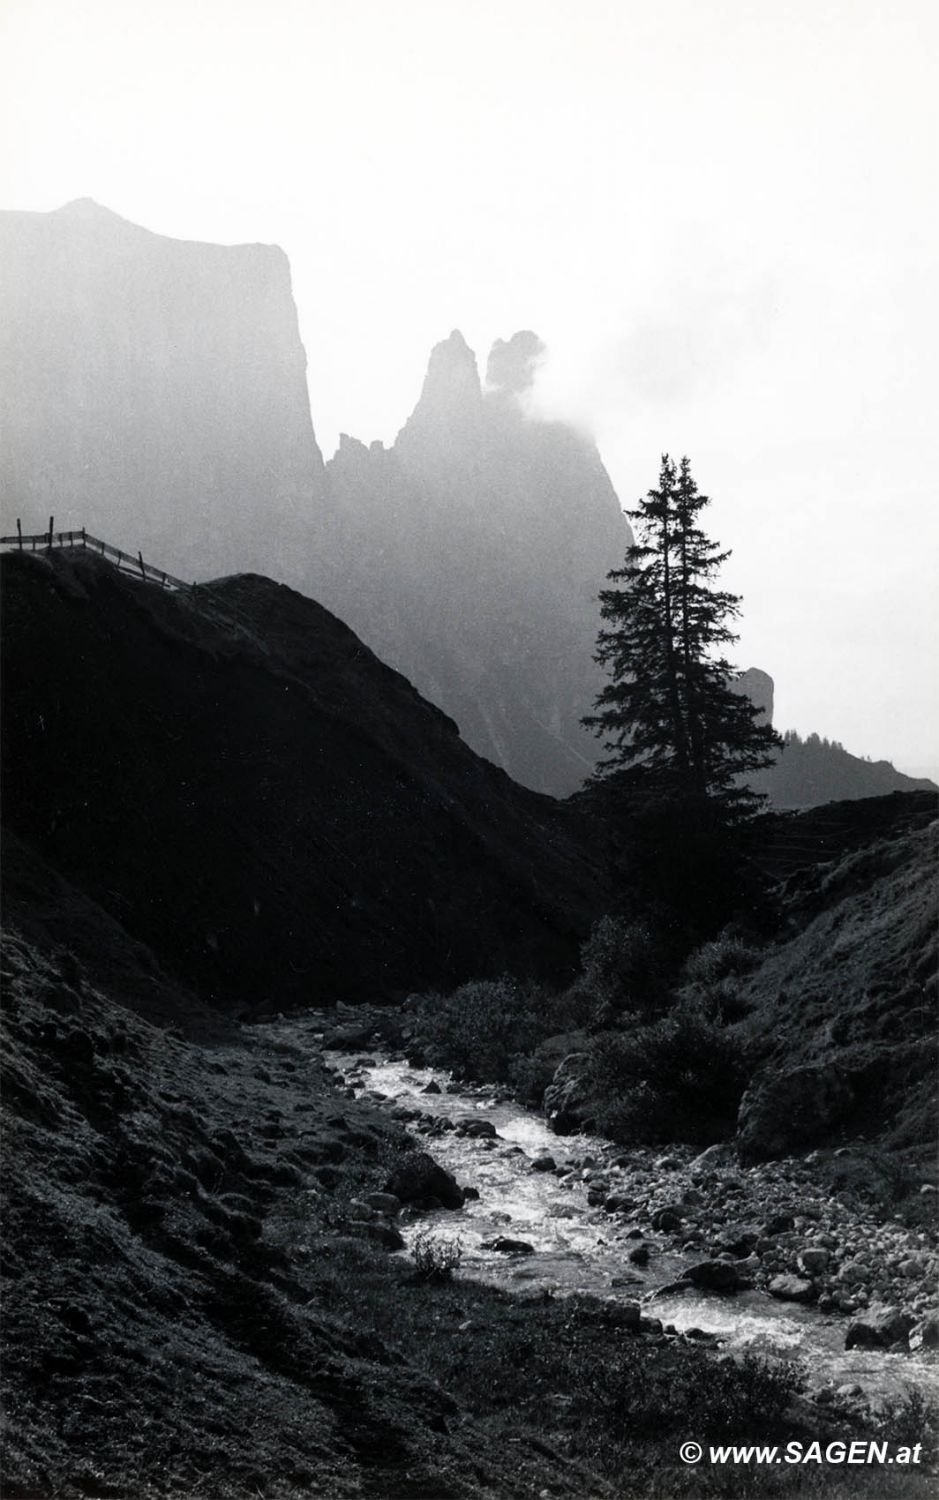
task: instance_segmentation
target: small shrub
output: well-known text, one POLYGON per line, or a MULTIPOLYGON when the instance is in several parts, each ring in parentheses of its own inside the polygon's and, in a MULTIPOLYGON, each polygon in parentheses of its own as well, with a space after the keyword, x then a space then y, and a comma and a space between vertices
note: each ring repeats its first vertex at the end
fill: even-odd
POLYGON ((748 1080, 747 1056, 741 1042, 693 1005, 686 1003, 653 1023, 597 1038, 589 1059, 590 1088, 598 1103, 598 1128, 623 1143, 679 1141, 703 1144, 725 1137, 734 1130, 739 1103, 748 1080))
POLYGON ((729 977, 736 977, 750 971, 759 959, 761 952, 737 937, 725 932, 714 940, 704 944, 691 954, 684 965, 683 976, 689 983, 703 987, 717 984, 729 977))
POLYGON ((462 1259, 462 1243, 459 1239, 433 1235, 429 1230, 421 1230, 415 1237, 411 1251, 417 1277, 420 1281, 440 1283, 449 1280, 462 1259))
POLYGON ((646 925, 607 914, 595 924, 588 940, 581 950, 583 984, 594 997, 597 1005, 611 1008, 615 1011, 651 1009, 662 1000, 664 983, 662 958, 658 943, 646 925))

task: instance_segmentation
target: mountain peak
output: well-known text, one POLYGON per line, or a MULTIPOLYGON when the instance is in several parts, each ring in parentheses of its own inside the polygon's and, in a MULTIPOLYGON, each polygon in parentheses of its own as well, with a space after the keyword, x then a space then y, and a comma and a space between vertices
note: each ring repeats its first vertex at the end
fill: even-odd
POLYGON ((463 426, 476 420, 481 406, 482 392, 475 354, 459 330, 453 330, 448 338, 435 345, 431 352, 420 397, 404 431, 417 427, 435 427, 442 436, 456 426, 463 426))

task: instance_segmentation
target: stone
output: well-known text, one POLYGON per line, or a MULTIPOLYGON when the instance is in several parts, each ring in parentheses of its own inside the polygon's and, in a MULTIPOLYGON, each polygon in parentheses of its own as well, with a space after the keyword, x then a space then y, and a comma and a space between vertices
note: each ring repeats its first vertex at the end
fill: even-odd
POLYGON ((791 1301, 803 1303, 814 1301, 816 1297, 816 1290, 812 1281, 788 1274, 774 1276, 770 1281, 768 1287, 769 1294, 779 1300, 791 1301))
POLYGON ((606 1211, 612 1213, 621 1212, 629 1212, 636 1207, 635 1200, 626 1194, 614 1192, 606 1197, 603 1205, 606 1211))
POLYGON ((433 1197, 438 1199, 443 1207, 451 1210, 462 1207, 465 1195, 451 1174, 436 1163, 428 1153, 416 1150, 405 1154, 389 1177, 384 1190, 400 1199, 403 1204, 433 1197))
POLYGON ((553 1157, 547 1154, 543 1154, 534 1158, 531 1163, 531 1170, 535 1172, 552 1172, 556 1170, 556 1163, 553 1157))
POLYGON ((911 1330, 909 1336, 909 1347, 914 1350, 939 1348, 939 1314, 932 1312, 923 1317, 911 1330))
POLYGON ((648 1247, 644 1245, 640 1245, 628 1252, 628 1259, 631 1263, 639 1265, 644 1265, 648 1263, 650 1257, 650 1253, 648 1247))
POLYGON ((716 1143, 699 1154, 690 1164, 689 1171, 692 1176, 698 1176, 712 1172, 733 1162, 735 1158, 734 1146, 730 1143, 716 1143))
POLYGON ((911 1330, 915 1324, 915 1318, 893 1305, 878 1304, 868 1308, 849 1325, 845 1339, 845 1349, 889 1347, 896 1343, 906 1343, 911 1330))
POLYGON ((472 1186, 464 1186, 462 1190, 464 1195, 464 1199, 466 1202, 479 1200, 480 1196, 479 1190, 472 1186))
POLYGON ((741 1279, 735 1266, 730 1261, 714 1260, 707 1260, 687 1268, 683 1273, 682 1278, 705 1290, 727 1294, 737 1292, 741 1286, 741 1279))
POLYGON ((672 1232, 680 1228, 683 1220, 683 1215, 680 1207, 666 1206, 654 1212, 651 1221, 653 1228, 667 1232, 672 1232))
POLYGON ((822 1274, 827 1270, 830 1259, 829 1253, 825 1248, 807 1247, 797 1255, 797 1268, 806 1276, 810 1278, 822 1274))
POLYGON ((442 1093, 441 1087, 435 1080, 431 1080, 421 1091, 423 1094, 430 1095, 438 1095, 442 1093))
POLYGON ((496 1127, 489 1121, 476 1115, 460 1116, 456 1123, 457 1132, 462 1135, 470 1137, 483 1137, 493 1139, 497 1137, 496 1127))
POLYGON ((527 1242, 510 1238, 505 1236, 498 1236, 492 1240, 482 1242, 479 1248, 505 1254, 520 1255, 527 1255, 535 1253, 533 1246, 527 1242))

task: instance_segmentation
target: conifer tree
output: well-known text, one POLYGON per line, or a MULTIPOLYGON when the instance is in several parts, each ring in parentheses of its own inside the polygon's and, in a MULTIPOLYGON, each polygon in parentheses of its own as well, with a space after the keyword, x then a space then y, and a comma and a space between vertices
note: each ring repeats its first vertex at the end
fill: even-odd
POLYGON ((596 659, 611 675, 598 697, 595 713, 583 721, 603 738, 608 755, 597 768, 600 778, 624 767, 639 766, 653 788, 672 795, 712 799, 736 817, 752 811, 762 800, 745 786, 746 774, 771 764, 781 740, 748 697, 732 688, 736 671, 723 653, 737 638, 731 623, 740 613, 740 598, 717 587, 717 575, 728 556, 704 533, 699 516, 710 500, 697 489, 687 457, 677 466, 664 455, 657 484, 629 515, 637 535, 622 568, 609 574, 610 587, 600 593, 601 615, 608 625, 599 632, 596 659))

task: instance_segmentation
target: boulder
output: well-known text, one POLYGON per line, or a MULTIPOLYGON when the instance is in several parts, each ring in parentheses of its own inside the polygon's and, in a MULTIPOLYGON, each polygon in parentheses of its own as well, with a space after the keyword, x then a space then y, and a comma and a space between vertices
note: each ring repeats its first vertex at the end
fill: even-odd
POLYGON ((639 1265, 644 1265, 648 1263, 650 1257, 650 1253, 648 1247, 644 1245, 640 1245, 628 1252, 628 1259, 631 1263, 639 1265))
POLYGON ((421 1091, 424 1095, 438 1095, 442 1093, 441 1087, 435 1080, 431 1080, 421 1091))
POLYGON ((816 1289, 812 1281, 788 1274, 782 1274, 772 1278, 768 1285, 769 1294, 779 1300, 807 1303, 816 1300, 816 1289))
POLYGON ((715 1171, 734 1162, 735 1154, 734 1146, 730 1143, 716 1143, 702 1152, 690 1163, 689 1172, 694 1177, 704 1175, 715 1171))
POLYGON ((759 1075, 746 1090, 740 1104, 737 1125, 737 1148, 741 1160, 747 1163, 777 1158, 795 1153, 824 1139, 851 1108, 854 1096, 849 1077, 831 1063, 778 1070, 759 1075))
POLYGON ((741 1279, 737 1269, 731 1262, 719 1260, 706 1260, 690 1267, 685 1270, 682 1278, 703 1289, 724 1294, 736 1293, 745 1283, 741 1279))
POLYGON ((460 1116, 456 1123, 457 1132, 463 1136, 474 1137, 484 1137, 493 1139, 497 1137, 496 1127, 489 1121, 476 1115, 460 1116))
POLYGON ((430 1198, 438 1199, 443 1207, 451 1210, 461 1208, 464 1202, 464 1193, 451 1174, 434 1161, 428 1153, 414 1150, 403 1155, 385 1185, 385 1192, 395 1195, 403 1203, 412 1203, 430 1198))
POLYGON ((595 1113, 595 1105, 585 1078, 588 1062, 587 1053, 574 1051, 562 1060, 543 1096, 543 1108, 550 1129, 560 1136, 581 1132, 592 1123, 595 1113))
POLYGON ((355 1051, 367 1046, 373 1037, 374 1028, 371 1022, 367 1024, 356 1024, 337 1026, 326 1031, 323 1038, 323 1045, 326 1049, 355 1051))
POLYGON ((505 1236, 498 1236, 492 1240, 482 1242, 479 1248, 506 1254, 521 1255, 535 1254, 534 1247, 527 1242, 510 1238, 505 1236))
POLYGON ((674 1232, 680 1228, 683 1220, 683 1211, 682 1206, 667 1206, 658 1210, 653 1214, 651 1222, 653 1228, 667 1232, 674 1232))
POLYGON ((556 1170, 556 1163, 553 1157, 547 1154, 543 1154, 534 1158, 531 1163, 531 1170, 535 1172, 552 1172, 556 1170))
POLYGON ((845 1349, 860 1348, 864 1349, 888 1347, 896 1343, 905 1343, 916 1321, 913 1316, 892 1305, 874 1305, 852 1320, 848 1328, 845 1339, 845 1349))
POLYGON ((797 1257, 797 1269, 809 1278, 823 1274, 827 1269, 831 1258, 828 1250, 820 1247, 810 1246, 800 1251, 797 1257))
POLYGON ((909 1335, 909 1347, 914 1350, 939 1348, 939 1314, 930 1313, 912 1328, 909 1335))

